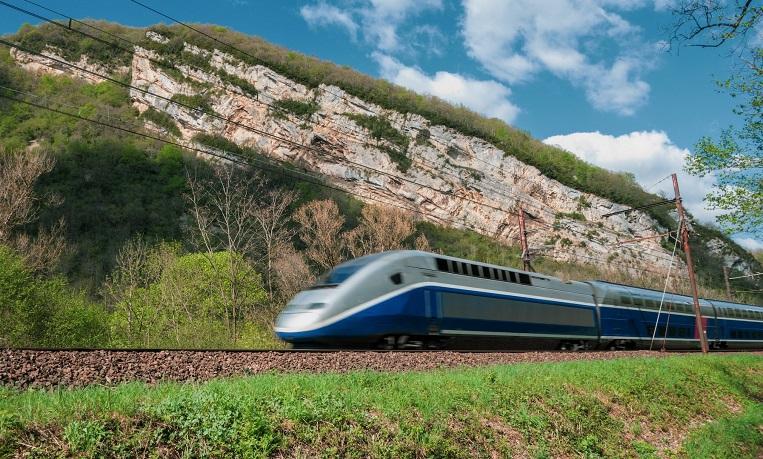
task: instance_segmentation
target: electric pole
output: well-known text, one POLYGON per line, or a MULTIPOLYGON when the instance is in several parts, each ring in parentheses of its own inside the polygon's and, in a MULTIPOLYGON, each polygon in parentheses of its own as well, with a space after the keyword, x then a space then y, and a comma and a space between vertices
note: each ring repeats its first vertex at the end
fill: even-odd
POLYGON ((522 206, 520 204, 518 210, 519 217, 520 239, 522 254, 521 256, 524 270, 534 272, 534 270, 531 264, 531 259, 529 251, 529 246, 527 240, 527 233, 525 223, 525 213, 522 206))
POLYGON ((728 267, 724 266, 723 267, 723 271, 724 277, 727 296, 728 299, 731 300, 733 299, 731 290, 730 286, 729 275, 729 271, 728 267))
POLYGON ((689 241, 688 224, 682 203, 677 177, 674 172, 672 178, 675 194, 675 202, 679 219, 679 229, 682 240, 690 283, 692 290, 695 315, 696 328, 701 347, 703 353, 708 353, 709 350, 704 328, 698 294, 689 241))

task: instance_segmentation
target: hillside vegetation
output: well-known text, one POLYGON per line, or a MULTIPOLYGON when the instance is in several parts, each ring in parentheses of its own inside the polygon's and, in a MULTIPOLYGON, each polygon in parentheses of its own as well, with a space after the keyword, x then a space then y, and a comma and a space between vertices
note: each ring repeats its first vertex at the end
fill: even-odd
MULTIPOLYGON (((277 346, 270 331, 275 312, 318 274, 345 259, 374 251, 414 247, 519 268, 519 250, 473 232, 420 222, 412 215, 364 204, 346 193, 293 177, 288 172, 253 149, 240 147, 221 137, 203 134, 194 138, 197 143, 269 165, 265 174, 246 169, 230 175, 180 148, 4 99, 0 99, 0 167, 13 166, 21 156, 50 158, 51 170, 28 179, 31 214, 7 228, 0 227, 0 275, 6 280, 0 290, 0 317, 7 326, 0 333, 0 346, 93 346, 246 347, 277 346), (210 230, 214 244, 204 237, 196 209, 208 211, 226 183, 237 197, 249 196, 245 215, 275 230, 276 239, 252 229, 250 245, 227 246, 210 230), (62 248, 43 262, 30 256, 50 246, 62 248), (224 278, 219 275, 219 263, 232 267, 224 278), (192 191, 211 190, 194 202, 192 191)), ((421 113, 432 120, 487 139, 561 181, 589 192, 610 183, 597 194, 634 205, 657 197, 642 192, 630 178, 592 167, 564 152, 546 146, 496 120, 486 120, 473 113, 336 66, 307 57, 212 26, 206 30, 233 41, 272 68, 309 85, 329 83, 384 106, 405 112, 421 113), (576 179, 564 178, 573 169, 576 179)), ((18 68, 7 48, 0 48, 0 84, 20 92, 2 90, 1 95, 33 101, 143 133, 147 122, 171 136, 179 130, 171 118, 148 110, 139 116, 125 88, 110 82, 92 84, 65 76, 35 75, 18 68)), ((111 68, 117 78, 124 78, 129 56, 57 28, 24 26, 15 38, 34 50, 49 45, 65 49, 67 58, 77 60, 82 55, 111 68)), ((534 265, 540 271, 571 279, 601 278, 662 289, 664 279, 630 274, 590 264, 565 264, 539 258, 534 265)), ((722 235, 698 225, 694 248, 704 295, 720 297, 723 280, 717 273, 721 262, 698 241, 722 235)), ((206 48, 212 44, 184 34, 179 28, 158 28, 173 39, 161 48, 179 59, 187 58, 178 46, 184 39, 206 48)), ((375 134, 401 147, 406 141, 375 120, 361 119, 375 134)), ((308 117, 316 108, 308 102, 284 101, 282 109, 308 117)), ((102 27, 136 41, 144 39, 145 31, 98 23, 102 27)), ((246 86, 228 77, 229 84, 246 86)))
POLYGON ((155 386, 133 383, 112 388, 100 387, 48 392, 0 389, 0 457, 65 455, 75 457, 132 457, 145 455, 227 457, 507 457, 655 458, 660 457, 754 459, 763 453, 763 408, 763 359, 758 355, 693 356, 658 358, 628 358, 606 361, 584 361, 550 364, 524 364, 420 373, 278 374, 219 380, 200 384, 163 383, 155 386))

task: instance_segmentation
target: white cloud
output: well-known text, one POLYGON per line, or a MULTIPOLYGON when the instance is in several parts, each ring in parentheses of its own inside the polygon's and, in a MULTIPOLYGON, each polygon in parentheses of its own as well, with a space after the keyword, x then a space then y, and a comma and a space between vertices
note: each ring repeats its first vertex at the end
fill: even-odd
POLYGON ((335 25, 345 29, 351 36, 354 40, 357 36, 358 26, 348 11, 342 10, 334 6, 323 3, 313 5, 305 5, 300 9, 300 13, 303 18, 311 27, 326 26, 330 26, 335 25))
POLYGON ((613 10, 628 10, 644 6, 645 2, 617 0, 549 0, 540 2, 536 0, 463 0, 465 15, 461 26, 468 54, 496 78, 511 84, 528 81, 541 71, 548 71, 583 88, 590 102, 598 109, 629 116, 646 101, 651 87, 642 78, 643 72, 651 68, 656 55, 654 46, 642 44, 639 29, 613 10), (606 58, 604 54, 611 55, 614 48, 614 57, 606 58))
MULTIPOLYGON (((413 48, 412 43, 408 43, 400 38, 399 28, 411 17, 429 10, 438 10, 442 8, 442 0, 363 0, 352 4, 344 10, 322 2, 312 5, 303 6, 300 11, 302 16, 310 26, 338 26, 346 30, 355 39, 360 30, 366 42, 377 49, 386 52, 409 51, 413 48)), ((424 33, 431 38, 441 39, 442 35, 433 25, 419 25, 410 32, 414 36, 424 33)))
POLYGON ((704 222, 713 222, 717 212, 706 209, 703 200, 715 182, 712 177, 700 178, 683 173, 684 159, 690 152, 673 144, 665 132, 659 131, 638 131, 619 136, 606 135, 599 132, 583 132, 553 136, 542 141, 547 144, 558 146, 591 163, 607 169, 633 173, 638 183, 649 192, 663 192, 666 197, 673 197, 672 181, 668 178, 652 188, 649 188, 670 173, 677 172, 681 194, 686 207, 695 217, 704 222))
POLYGON ((763 241, 758 240, 750 237, 734 237, 734 241, 743 247, 751 251, 763 250, 763 241))
POLYGON ((426 74, 417 68, 406 66, 389 56, 379 53, 374 53, 374 57, 380 65, 382 77, 400 85, 418 92, 432 95, 456 104, 463 105, 475 111, 491 117, 499 118, 509 123, 513 121, 520 110, 509 99, 511 92, 509 88, 493 80, 478 80, 465 77, 461 75, 442 71, 437 72, 432 76, 426 74))

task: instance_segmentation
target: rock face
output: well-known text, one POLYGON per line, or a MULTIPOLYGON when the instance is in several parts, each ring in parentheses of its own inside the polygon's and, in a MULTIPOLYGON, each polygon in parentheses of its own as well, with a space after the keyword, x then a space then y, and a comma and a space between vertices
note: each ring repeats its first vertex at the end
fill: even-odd
MULTIPOLYGON (((197 132, 220 135, 238 144, 254 148, 275 159, 295 163, 370 203, 384 203, 407 209, 426 220, 452 227, 467 228, 512 244, 518 244, 518 214, 520 206, 528 213, 529 246, 536 251, 560 260, 592 263, 617 269, 645 268, 660 273, 666 272, 671 262, 670 252, 660 246, 660 237, 621 245, 618 241, 653 236, 665 231, 647 214, 636 212, 604 219, 602 215, 625 207, 594 195, 575 190, 545 176, 537 169, 521 162, 481 139, 464 135, 452 129, 433 124, 419 115, 398 113, 364 101, 334 86, 309 88, 260 65, 250 66, 219 50, 212 52, 186 44, 185 50, 209 59, 212 72, 176 63, 184 76, 180 81, 151 61, 160 57, 151 51, 136 47, 130 71, 133 85, 166 98, 179 94, 190 96, 204 93, 217 116, 200 112, 136 90, 130 90, 134 105, 142 112, 150 107, 168 114, 178 123, 183 141, 189 143, 197 132), (386 120, 408 143, 407 149, 398 142, 377 138, 353 119, 354 114, 386 120), (308 119, 277 109, 273 104, 284 99, 316 104, 317 109, 308 119), (256 97, 220 78, 220 71, 244 80, 257 89, 256 97), (403 172, 393 157, 397 151, 410 159, 410 166, 403 172)), ((15 51, 14 56, 20 65, 35 71, 52 71, 36 57, 15 51)), ((55 70, 94 81, 92 74, 79 75, 62 66, 55 70)), ((166 39, 152 31, 147 37, 160 43, 166 39)), ((680 270, 684 263, 676 256, 680 270)))

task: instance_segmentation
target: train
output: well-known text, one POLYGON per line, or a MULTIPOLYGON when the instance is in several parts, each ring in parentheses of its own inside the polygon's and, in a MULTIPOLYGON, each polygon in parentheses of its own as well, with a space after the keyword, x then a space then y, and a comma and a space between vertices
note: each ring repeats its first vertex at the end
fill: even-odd
MULTIPOLYGON (((598 280, 586 281, 567 281, 551 276, 422 251, 400 250, 371 254, 342 263, 319 278, 315 284, 295 296, 277 317, 274 331, 279 338, 298 348, 466 349, 559 349, 564 350, 665 348, 670 349, 698 349, 700 345, 692 297, 631 286, 598 280)), ((700 298, 702 322, 708 343, 714 349, 763 349, 763 306, 700 298)))

